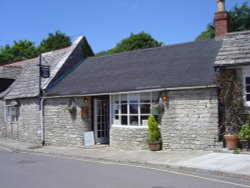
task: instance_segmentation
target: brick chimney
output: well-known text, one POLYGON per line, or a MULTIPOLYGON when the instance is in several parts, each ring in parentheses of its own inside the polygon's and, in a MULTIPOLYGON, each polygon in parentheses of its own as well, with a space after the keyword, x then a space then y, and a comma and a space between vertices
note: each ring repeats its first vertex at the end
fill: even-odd
POLYGON ((224 37, 224 36, 228 31, 229 23, 228 18, 229 20, 229 16, 228 14, 225 10, 225 0, 217 0, 218 6, 218 12, 215 13, 214 18, 215 34, 215 38, 219 39, 224 37))

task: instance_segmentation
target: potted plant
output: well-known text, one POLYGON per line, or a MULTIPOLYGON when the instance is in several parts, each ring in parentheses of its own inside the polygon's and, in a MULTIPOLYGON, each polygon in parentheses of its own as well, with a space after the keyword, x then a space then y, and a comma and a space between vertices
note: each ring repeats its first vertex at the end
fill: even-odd
POLYGON ((233 149, 238 147, 239 139, 237 135, 238 127, 239 127, 236 123, 235 125, 231 123, 231 124, 225 127, 226 128, 224 136, 225 144, 226 142, 226 147, 231 150, 233 150, 233 149))
POLYGON ((226 134, 225 136, 224 134, 224 139, 226 143, 226 147, 229 149, 233 149, 238 147, 238 143, 239 139, 238 139, 237 135, 231 134, 226 134))
POLYGON ((158 123, 154 117, 154 116, 151 115, 148 119, 148 129, 149 127, 148 134, 147 142, 149 145, 149 149, 152 151, 157 151, 161 150, 161 146, 162 142, 161 141, 161 137, 158 125, 158 123))
POLYGON ((242 125, 240 130, 237 135, 238 135, 239 139, 241 140, 242 146, 247 145, 247 149, 249 150, 250 146, 250 128, 249 124, 246 123, 242 125))

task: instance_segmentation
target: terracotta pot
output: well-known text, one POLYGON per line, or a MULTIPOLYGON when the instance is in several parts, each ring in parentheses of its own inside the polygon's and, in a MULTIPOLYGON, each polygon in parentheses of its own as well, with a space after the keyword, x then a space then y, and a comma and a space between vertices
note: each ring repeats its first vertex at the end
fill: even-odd
POLYGON ((233 149, 238 147, 238 144, 239 140, 237 136, 233 135, 224 135, 224 139, 226 143, 226 147, 229 149, 233 149))
POLYGON ((157 151, 161 150, 161 142, 156 142, 152 143, 148 143, 149 145, 149 150, 152 151, 157 151))

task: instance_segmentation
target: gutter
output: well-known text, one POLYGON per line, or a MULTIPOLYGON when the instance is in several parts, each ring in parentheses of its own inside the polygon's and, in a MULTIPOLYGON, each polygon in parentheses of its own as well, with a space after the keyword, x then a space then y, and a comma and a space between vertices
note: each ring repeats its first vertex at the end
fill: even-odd
POLYGON ((138 90, 134 90, 121 92, 117 92, 101 93, 86 94, 82 93, 83 94, 77 94, 73 95, 65 93, 60 95, 54 96, 42 96, 46 99, 58 98, 73 97, 91 96, 109 95, 125 94, 134 93, 150 92, 163 91, 163 90, 168 91, 184 90, 193 89, 201 89, 210 88, 214 88, 219 87, 215 84, 212 85, 202 86, 181 87, 173 88, 162 88, 156 89, 138 90))
POLYGON ((45 99, 43 98, 41 98, 40 101, 40 115, 41 129, 41 136, 42 146, 46 145, 45 144, 45 134, 44 119, 44 103, 45 99))

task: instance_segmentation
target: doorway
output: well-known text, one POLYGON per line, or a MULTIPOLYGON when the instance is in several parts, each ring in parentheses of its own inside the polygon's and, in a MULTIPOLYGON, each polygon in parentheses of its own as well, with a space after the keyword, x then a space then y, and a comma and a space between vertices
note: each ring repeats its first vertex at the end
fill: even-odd
POLYGON ((94 119, 94 128, 95 140, 96 144, 109 144, 109 97, 107 96, 104 97, 96 97, 93 99, 94 109, 93 117, 94 119))

